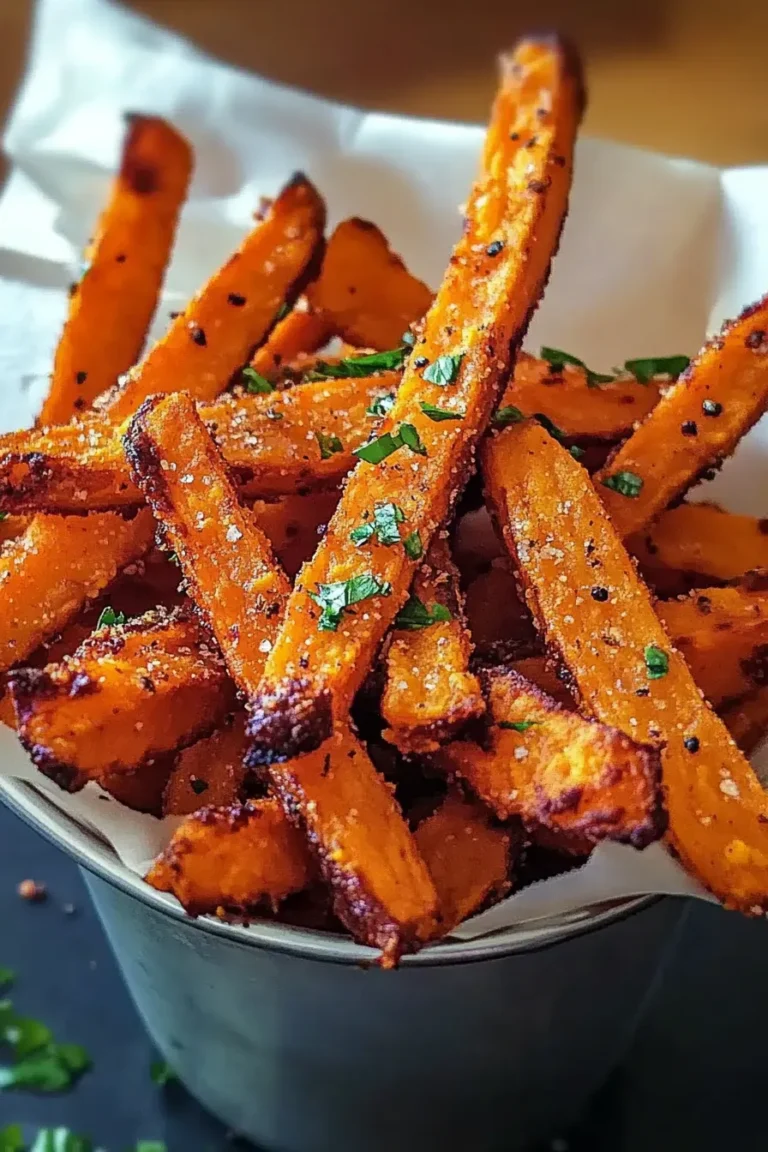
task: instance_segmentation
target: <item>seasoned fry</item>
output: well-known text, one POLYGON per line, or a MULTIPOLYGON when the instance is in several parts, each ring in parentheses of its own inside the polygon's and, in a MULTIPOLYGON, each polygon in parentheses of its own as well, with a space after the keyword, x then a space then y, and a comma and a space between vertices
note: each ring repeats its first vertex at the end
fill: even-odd
POLYGON ((287 185, 237 250, 170 326, 166 334, 112 392, 105 394, 99 404, 114 424, 128 418, 146 397, 185 389, 195 400, 213 400, 240 366, 248 359, 252 349, 265 337, 282 305, 296 298, 320 251, 325 217, 323 201, 309 180, 299 174, 287 185))
MULTIPOLYGON (((357 461, 353 453, 380 424, 382 418, 368 411, 377 400, 394 392, 399 378, 394 372, 364 378, 309 382, 284 391, 265 394, 236 393, 198 408, 247 498, 273 498, 298 491, 336 486, 357 461)), ((47 430, 16 433, 0 438, 0 510, 26 509, 73 513, 139 505, 143 497, 132 481, 120 440, 130 422, 114 427, 107 424, 98 430, 89 425, 75 423, 47 430)))
POLYGON ((744 754, 749 757, 762 742, 768 733, 768 688, 761 687, 743 698, 727 706, 721 713, 721 717, 732 737, 744 754))
POLYGON ((265 906, 274 911, 287 896, 304 888, 311 877, 311 860, 299 832, 287 821, 279 804, 273 798, 224 807, 207 807, 190 817, 178 828, 165 852, 155 863, 145 879, 159 891, 172 892, 191 916, 215 913, 218 909, 247 914, 265 906))
POLYGON ((472 644, 464 622, 458 576, 445 542, 436 536, 428 555, 415 577, 410 602, 413 608, 406 627, 395 627, 386 659, 386 681, 381 701, 381 715, 390 729, 383 734, 404 753, 430 752, 455 735, 469 721, 483 714, 484 704, 479 682, 469 670, 472 644), (443 606, 445 618, 435 619, 435 605, 443 606))
POLYGON ((433 295, 425 284, 411 275, 399 256, 392 252, 384 235, 373 223, 353 217, 339 224, 328 242, 319 279, 307 287, 306 296, 311 307, 328 319, 335 333, 354 345, 379 350, 388 350, 400 344, 404 333, 427 313, 433 295))
POLYGON ((293 361, 301 354, 312 353, 326 344, 333 334, 331 323, 326 317, 314 311, 308 306, 301 308, 302 299, 295 308, 278 321, 263 345, 254 352, 250 366, 260 375, 269 380, 278 380, 282 369, 293 361))
POLYGON ((561 707, 570 711, 575 710, 576 704, 573 696, 558 673, 561 670, 551 658, 543 655, 532 655, 515 660, 511 665, 512 670, 551 698, 561 707))
POLYGON ((100 629, 71 656, 42 670, 26 668, 12 672, 7 678, 17 717, 19 737, 39 769, 66 790, 76 791, 90 779, 101 780, 112 775, 134 771, 147 762, 210 733, 233 708, 234 690, 215 646, 192 614, 158 612, 124 625, 100 629))
POLYGON ((58 632, 71 620, 86 601, 95 597, 112 581, 119 571, 149 547, 153 534, 153 521, 146 509, 127 520, 109 514, 94 514, 87 517, 66 518, 38 516, 33 519, 21 537, 6 543, 0 556, 0 584, 3 590, 3 610, 0 616, 0 667, 5 669, 29 656, 45 639, 58 632))
POLYGON ((110 387, 138 361, 157 303, 193 166, 192 151, 186 139, 169 124, 156 116, 130 115, 120 168, 114 182, 110 199, 84 256, 85 270, 79 282, 71 287, 68 317, 55 355, 51 384, 38 421, 43 425, 62 423, 89 406, 98 395, 110 387))
POLYGON ((726 323, 717 337, 708 342, 635 433, 621 446, 595 478, 596 486, 621 536, 626 537, 641 530, 691 487, 704 471, 718 466, 734 449, 739 439, 761 417, 768 403, 768 295, 744 310, 736 320, 726 323))
POLYGON ((493 824, 486 810, 477 801, 467 800, 457 794, 450 794, 435 812, 418 826, 415 833, 416 843, 427 865, 438 895, 438 919, 440 936, 449 932, 488 901, 492 902, 503 897, 511 887, 510 869, 512 856, 521 843, 508 831, 493 824))
POLYGON ((727 904, 751 913, 768 906, 768 798, 749 765, 703 698, 681 656, 674 650, 653 609, 652 602, 584 470, 542 429, 531 423, 510 428, 487 443, 483 455, 484 474, 491 503, 526 586, 528 600, 548 643, 568 667, 584 708, 596 718, 661 748, 664 794, 669 817, 668 840, 690 871, 727 904))
POLYGON ((163 815, 191 815, 202 806, 219 808, 232 806, 238 802, 246 772, 243 761, 247 748, 244 712, 239 711, 211 735, 184 749, 180 754, 167 780, 163 797, 163 815))
MULTIPOLYGON (((234 680, 248 697, 258 685, 266 656, 274 640, 290 584, 274 560, 268 540, 237 501, 235 490, 215 447, 187 396, 181 394, 146 402, 133 421, 125 443, 135 473, 178 556, 193 595, 220 644, 234 680)), ((350 731, 341 728, 310 756, 271 766, 270 781, 287 814, 301 824, 335 896, 336 912, 354 934, 383 951, 385 963, 394 963, 402 951, 417 946, 431 934, 437 896, 390 790, 350 731)))
POLYGON ((163 798, 165 789, 173 767, 174 759, 170 754, 149 761, 134 771, 109 773, 100 778, 99 786, 122 804, 134 811, 148 814, 159 818, 163 813, 163 798))
POLYGON ((560 845, 581 851, 585 842, 593 844, 607 838, 642 847, 662 836, 666 822, 661 802, 660 763, 657 749, 635 743, 624 733, 561 708, 553 699, 509 668, 486 669, 482 674, 492 720, 487 749, 470 742, 456 742, 440 750, 434 758, 443 771, 463 777, 472 789, 502 819, 519 816, 527 828, 542 826, 558 834, 560 845))
POLYGON ((382 499, 401 509, 404 535, 417 535, 425 552, 435 532, 446 520, 470 472, 475 448, 500 397, 505 378, 545 283, 566 210, 574 136, 583 104, 578 68, 557 41, 522 42, 513 56, 504 61, 502 82, 486 144, 482 174, 470 197, 464 232, 409 361, 387 422, 388 431, 365 449, 318 550, 298 578, 251 711, 254 754, 265 761, 317 747, 346 714, 384 636, 407 597, 417 561, 402 546, 382 544, 374 537, 360 549, 351 538, 382 499))

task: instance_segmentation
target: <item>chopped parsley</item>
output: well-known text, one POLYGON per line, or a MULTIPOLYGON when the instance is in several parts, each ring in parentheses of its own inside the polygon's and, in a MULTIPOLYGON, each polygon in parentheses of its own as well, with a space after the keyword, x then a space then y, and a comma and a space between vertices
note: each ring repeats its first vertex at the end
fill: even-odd
POLYGON ((167 1152, 167 1146, 164 1141, 144 1140, 139 1140, 136 1144, 133 1152, 167 1152))
POLYGON ((110 606, 106 606, 102 611, 98 619, 96 626, 97 630, 106 627, 119 626, 125 624, 126 620, 125 614, 121 611, 117 612, 110 606))
POLYGON ((395 370, 401 368, 410 350, 406 345, 392 350, 366 354, 341 359, 336 364, 318 360, 313 371, 307 374, 306 379, 311 381, 332 378, 366 377, 380 371, 395 370))
POLYGON ((290 312, 290 308, 287 302, 283 302, 277 312, 275 318, 275 324, 286 317, 285 316, 290 312))
POLYGON ((417 429, 411 423, 405 423, 400 426, 398 434, 404 445, 411 449, 411 451, 417 454, 427 456, 427 451, 421 440, 417 429))
POLYGON ((636 474, 630 471, 620 471, 602 480, 604 486, 615 491, 623 496, 630 498, 637 498, 643 487, 643 479, 636 474))
POLYGON ((525 732, 532 727, 542 723, 539 721, 526 720, 515 722, 507 721, 499 721, 498 727, 502 729, 511 730, 521 733, 525 732))
POLYGON ((560 371, 567 365, 575 366, 583 369, 589 387, 596 387, 603 383, 614 381, 615 375, 598 373, 588 368, 586 364, 578 358, 561 350, 543 346, 540 350, 540 357, 547 362, 553 370, 560 371))
POLYGON ((386 432, 381 436, 367 442, 352 451, 357 458, 376 465, 405 445, 418 454, 427 455, 426 449, 421 441, 417 429, 412 425, 407 423, 401 425, 397 433, 386 432))
POLYGON ((463 357, 463 353, 447 354, 440 356, 425 368, 423 375, 423 380, 441 386, 445 386, 454 382, 457 376, 463 357))
POLYGON ((630 360, 625 362, 624 369, 632 375, 640 383, 647 384, 656 376, 667 375, 675 379, 690 365, 690 358, 683 355, 674 355, 667 357, 655 357, 630 360))
POLYGON ((159 1087, 163 1087, 178 1080, 178 1077, 172 1067, 167 1062, 160 1060, 152 1062, 150 1066, 150 1076, 153 1083, 159 1087))
POLYGON ((585 450, 575 444, 569 448, 569 452, 575 460, 579 460, 583 458, 585 454, 585 450))
POLYGON ((651 644, 646 647, 644 651, 644 655, 645 663, 649 679, 653 680, 662 678, 667 674, 669 667, 669 659, 667 654, 656 645, 651 644))
POLYGON ((9 986, 15 981, 15 972, 8 967, 0 966, 0 988, 9 986))
POLYGON ((534 417, 551 436, 559 442, 563 442, 565 438, 565 434, 559 429, 549 417, 542 413, 535 413, 534 417))
POLYGON ((275 391, 274 385, 268 379, 251 367, 245 367, 242 372, 244 382, 247 392, 254 394, 269 394, 275 391))
POLYGON ((400 507, 392 503, 381 503, 375 507, 372 520, 369 520, 353 530, 350 534, 351 541, 359 546, 368 542, 375 534, 379 542, 384 545, 391 545, 400 543, 400 536, 399 525, 405 521, 405 514, 400 507))
POLYGON ((0 1152, 25 1152, 25 1145, 20 1125, 16 1124, 4 1126, 0 1131, 0 1152))
POLYGON ((375 530, 373 522, 369 521, 360 525, 352 530, 349 537, 352 543, 359 547, 367 543, 372 537, 375 530))
POLYGON ((519 408, 509 405, 500 408, 496 411, 492 419, 494 425, 502 428, 522 421, 526 418, 519 408))
POLYGON ((92 1141, 87 1137, 75 1134, 68 1129, 60 1127, 55 1129, 51 1128, 39 1130, 34 1143, 28 1152, 92 1152, 93 1146, 92 1141))
POLYGON ((8 517, 9 513, 5 511, 0 511, 0 523, 4 522, 8 517))
POLYGON ((321 459, 324 460, 329 458, 333 455, 343 452, 343 445, 340 439, 336 435, 317 432, 316 437, 320 451, 321 459))
POLYGON ((438 622, 451 620, 451 612, 443 605, 435 602, 430 609, 417 597, 411 594, 408 600, 395 618, 394 627, 403 630, 420 630, 438 622))
POLYGON ((318 628, 323 631, 336 631, 344 613, 349 607, 367 599, 379 596, 388 596, 391 592, 391 585, 387 582, 380 581, 370 573, 364 573, 346 580, 325 584, 319 584, 317 593, 309 593, 311 599, 321 607, 322 611, 318 623, 318 628))
POLYGON ((464 418, 465 413, 461 411, 443 409, 435 406, 427 402, 420 402, 420 408, 423 413, 435 422, 460 420, 464 418))
POLYGON ((395 398, 394 394, 384 394, 376 399, 366 410, 366 414, 375 417, 385 417, 391 410, 395 402, 395 398))
POLYGON ((403 542, 404 549, 409 559, 416 560, 420 559, 423 554, 423 546, 419 531, 415 530, 406 537, 403 542))

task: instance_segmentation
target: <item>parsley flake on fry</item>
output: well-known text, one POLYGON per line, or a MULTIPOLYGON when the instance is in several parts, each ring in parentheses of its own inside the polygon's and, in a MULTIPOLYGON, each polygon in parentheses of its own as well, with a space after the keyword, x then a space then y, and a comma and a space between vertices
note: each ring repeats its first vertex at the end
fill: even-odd
POLYGON ((427 402, 420 402, 420 408, 423 413, 435 422, 458 420, 464 419, 465 412, 439 408, 427 402))
POLYGON ((402 346, 395 349, 345 358, 333 363, 318 361, 314 369, 304 378, 309 381, 331 378, 366 377, 378 372, 397 370, 403 366, 406 357, 410 351, 409 347, 402 346))
POLYGON ((126 620, 125 614, 121 611, 116 612, 111 606, 106 606, 102 611, 97 622, 96 629, 106 627, 119 626, 125 624, 126 620))
POLYGON ((392 408, 396 397, 392 394, 385 394, 372 402, 370 406, 366 409, 366 414, 375 417, 385 417, 392 408))
POLYGON ((245 367, 242 372, 243 377, 246 389, 249 393, 256 394, 269 394, 275 391, 274 385, 268 379, 251 367, 245 367))
POLYGON ((442 387, 455 382, 463 357, 463 353, 457 354, 446 354, 439 357, 425 368, 423 375, 424 380, 442 387))
POLYGON ((673 378, 678 378, 690 363, 690 358, 683 355, 674 355, 667 357, 654 357, 629 360, 624 362, 624 369, 632 375, 638 382, 646 384, 658 376, 669 376, 673 378))
POLYGON ((669 669, 669 659, 666 653, 656 645, 652 644, 647 646, 644 651, 644 659, 649 679, 653 680, 662 678, 666 675, 669 669))
POLYGON ((403 630, 416 630, 428 627, 434 623, 451 620, 451 613, 443 604, 435 603, 429 608, 417 597, 412 594, 395 618, 394 627, 403 630))
POLYGON ((515 731, 521 733, 525 732, 532 727, 539 725, 541 721, 526 720, 522 721, 510 721, 502 720, 498 722, 498 727, 502 729, 515 731))
POLYGON ((514 423, 519 423, 526 418, 519 408, 512 405, 508 405, 500 408, 496 411, 492 419, 493 424, 497 427, 502 428, 514 423))
POLYGON ((416 560, 421 558, 424 550, 420 534, 417 529, 404 539, 403 544, 406 553, 411 560, 416 560))
POLYGON ((540 357, 548 363, 553 370, 558 371, 562 370, 564 366, 568 365, 581 368, 585 373, 588 386, 596 387, 604 383, 609 383, 616 379, 615 374, 606 374, 593 371, 580 359, 559 349, 543 346, 540 350, 540 357))
POLYGON ((636 474, 630 471, 620 471, 602 480, 604 486, 615 491, 621 495, 630 498, 637 498, 643 487, 643 479, 636 474))
POLYGON ((316 432, 316 439, 320 450, 321 460, 329 459, 332 455, 343 452, 343 445, 339 437, 333 434, 327 434, 320 432, 316 432))
POLYGON ((308 593, 321 608, 322 612, 318 622, 318 628, 322 631, 336 631, 344 613, 349 607, 372 597, 389 595, 392 587, 386 582, 380 581, 370 573, 364 573, 346 580, 319 585, 317 593, 308 593))

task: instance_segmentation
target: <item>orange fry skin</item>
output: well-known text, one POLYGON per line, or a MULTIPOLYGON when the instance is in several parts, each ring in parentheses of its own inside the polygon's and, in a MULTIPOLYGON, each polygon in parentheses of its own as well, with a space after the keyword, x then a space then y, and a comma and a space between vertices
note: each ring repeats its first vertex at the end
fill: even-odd
POLYGON ((376 225, 357 217, 340 222, 328 242, 320 274, 316 281, 307 287, 306 294, 310 306, 329 321, 335 333, 353 345, 384 351, 399 345, 405 332, 425 315, 432 301, 431 289, 410 273, 400 257, 391 250, 386 238, 376 225))
POLYGON ((768 295, 725 324, 719 335, 704 345, 698 355, 631 437, 616 451, 595 478, 596 487, 622 538, 641 531, 698 480, 702 472, 719 465, 734 449, 739 440, 760 417, 768 404, 768 295), (628 496, 607 486, 621 473, 630 473, 642 483, 636 496, 628 496))
POLYGON ((23 668, 10 673, 8 682, 16 713, 19 738, 40 770, 65 790, 76 791, 89 780, 137 770, 151 760, 210 733, 233 708, 234 690, 219 655, 202 626, 190 615, 167 614, 159 612, 126 624, 98 630, 70 657, 41 669, 23 668))
POLYGON ((134 771, 109 773, 100 778, 99 787, 130 810, 158 817, 162 816, 164 792, 173 767, 173 756, 167 755, 149 761, 134 771))
POLYGON ((434 813, 420 824, 414 834, 417 845, 427 865, 438 895, 439 936, 447 934, 485 904, 502 898, 511 888, 510 868, 520 844, 519 837, 493 823, 489 813, 476 801, 451 793, 434 813))
POLYGON ((205 807, 187 819, 175 832, 170 843, 146 876, 146 881, 157 890, 173 893, 192 917, 215 912, 219 909, 245 915, 265 906, 274 912, 287 896, 306 887, 312 875, 311 860, 299 832, 287 821, 279 804, 273 798, 222 807, 205 807))
POLYGON ((38 420, 41 425, 61 424, 86 407, 138 361, 157 303, 193 166, 193 153, 186 139, 169 124, 156 116, 130 115, 120 167, 109 200, 84 257, 86 269, 80 281, 71 288, 68 315, 57 350, 49 390, 38 420))
MULTIPOLYGON (((376 400, 395 391, 400 377, 395 372, 387 372, 365 378, 313 381, 271 394, 232 393, 198 408, 200 416, 209 428, 246 497, 272 499, 304 490, 335 487, 355 464, 353 452, 382 421, 368 410, 376 400)), ((136 506, 143 502, 141 492, 132 482, 120 439, 130 422, 117 426, 74 423, 46 430, 15 433, 0 438, 0 511, 23 508, 68 514, 136 506)))
POLYGON ((768 798, 750 766, 702 696, 681 656, 675 651, 652 606, 652 602, 583 468, 543 430, 530 423, 510 428, 484 446, 483 466, 488 495, 511 553, 517 561, 530 605, 548 644, 568 668, 584 709, 601 720, 661 749, 664 797, 669 816, 668 841, 692 873, 727 905, 753 913, 768 906, 768 798), (593 587, 607 590, 607 598, 592 596, 593 587))
POLYGON ((119 385, 100 400, 99 406, 115 424, 128 418, 146 397, 184 389, 199 401, 214 399, 239 367, 249 359, 252 349, 266 337, 282 304, 295 300, 321 251, 325 214, 323 201, 311 183, 299 174, 286 186, 239 248, 171 324, 167 332, 119 385))
POLYGON ((444 772, 462 777, 479 797, 503 820, 518 815, 529 830, 541 826, 558 834, 560 845, 581 851, 585 842, 593 844, 609 838, 641 848, 662 836, 666 823, 661 801, 659 754, 653 747, 638 745, 623 733, 566 710, 512 669, 486 669, 483 676, 492 722, 486 749, 470 742, 456 742, 439 751, 435 759, 444 772))
POLYGON ((263 345, 255 351, 251 359, 251 368, 269 380, 278 380, 282 369, 303 354, 313 353, 324 346, 333 336, 332 327, 328 319, 307 307, 303 309, 298 306, 277 322, 263 345))
POLYGON ((300 572, 251 713, 255 752, 266 760, 279 753, 289 756, 316 746, 331 733, 334 720, 344 718, 383 638, 406 599, 417 564, 401 546, 384 546, 374 539, 358 549, 349 536, 373 511, 377 498, 392 502, 404 512, 403 530, 419 533, 424 550, 448 516, 471 470, 475 448, 499 399, 509 368, 546 281, 567 206, 573 144, 583 102, 578 71, 557 41, 521 43, 514 57, 504 60, 502 84, 492 117, 482 173, 470 197, 465 228, 409 361, 386 425, 395 434, 408 425, 418 437, 415 451, 405 443, 376 464, 361 460, 348 479, 342 499, 315 556, 300 572), (335 630, 319 627, 321 612, 313 597, 322 586, 333 586, 371 576, 383 590, 337 620, 335 630), (425 378, 424 359, 434 371, 438 359, 451 377, 444 387, 425 378), (461 419, 435 421, 422 411, 423 402, 456 413, 461 419), (281 744, 289 714, 301 714, 302 722, 287 725, 293 736, 287 747, 281 744), (541 117, 542 103, 553 110, 541 117))
POLYGON ((163 815, 191 815, 203 806, 217 808, 234 805, 239 799, 246 772, 243 761, 247 748, 244 711, 238 711, 213 733, 182 750, 168 777, 163 796, 163 815))
POLYGON ((416 630, 394 629, 386 658, 386 681, 381 700, 381 714, 389 728, 383 735, 406 754, 430 752, 452 737, 471 720, 483 715, 485 706, 478 679, 469 671, 472 643, 464 621, 458 575, 444 541, 436 537, 426 559, 414 578, 412 593, 430 610, 439 603, 450 611, 450 618, 416 630))
POLYGON ((37 515, 21 536, 6 543, 0 555, 0 586, 3 590, 3 611, 0 615, 0 668, 5 669, 26 659, 47 638, 61 631, 87 600, 95 598, 123 568, 149 548, 155 527, 147 510, 142 510, 132 519, 125 520, 116 515, 95 513, 86 517, 66 518, 37 515))

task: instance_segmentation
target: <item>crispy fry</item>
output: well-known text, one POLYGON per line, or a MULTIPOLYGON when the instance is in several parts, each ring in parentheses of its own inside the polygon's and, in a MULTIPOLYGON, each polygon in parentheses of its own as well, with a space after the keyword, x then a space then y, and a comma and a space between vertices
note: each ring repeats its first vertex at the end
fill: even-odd
POLYGON ((635 433, 621 446, 595 478, 596 487, 623 538, 640 531, 690 488, 704 471, 718 466, 734 449, 739 439, 761 417, 768 403, 768 296, 745 309, 736 320, 726 323, 718 336, 708 342, 635 433))
POLYGON ((399 256, 392 252, 383 233, 373 223, 353 217, 339 224, 328 242, 319 279, 307 287, 307 298, 311 307, 328 319, 335 333, 354 345, 380 350, 388 350, 400 344, 403 334, 427 312, 433 295, 425 284, 411 275, 399 256))
POLYGON ((492 719, 487 750, 470 742, 458 742, 441 749, 434 758, 443 771, 463 777, 474 791, 502 820, 517 815, 529 829, 540 825, 558 834, 561 847, 571 846, 581 852, 586 841, 593 844, 607 838, 643 847, 662 836, 666 822, 661 801, 659 754, 656 749, 638 744, 619 731, 565 710, 543 692, 509 668, 487 669, 482 673, 492 719))
POLYGON ((520 842, 508 831, 493 824, 488 812, 476 801, 468 800, 457 794, 450 794, 433 814, 419 825, 414 835, 418 847, 427 865, 438 895, 439 935, 448 933, 488 901, 493 902, 504 896, 511 887, 510 871, 511 859, 520 842))
POLYGON ((113 774, 134 771, 147 762, 210 733, 232 709, 235 694, 220 657, 206 632, 191 614, 157 612, 125 625, 100 629, 71 656, 43 669, 19 669, 9 675, 9 687, 17 715, 19 737, 40 770, 67 791, 76 791, 90 779, 100 780, 113 774))
POLYGON ((235 371, 248 359, 252 349, 265 337, 282 305, 296 298, 321 249, 325 214, 323 202, 310 181, 298 174, 283 190, 240 247, 171 324, 166 334, 114 390, 101 397, 100 406, 115 424, 129 417, 146 397, 184 389, 199 401, 215 399, 235 371))
POLYGON ((193 158, 189 143, 171 125, 158 117, 131 115, 129 119, 120 167, 109 201, 84 256, 85 270, 81 280, 70 289, 69 313, 55 356, 49 391, 40 415, 41 425, 62 423, 87 407, 138 361, 153 316, 192 170, 193 158))
POLYGON ((72 619, 84 602, 97 596, 114 578, 119 570, 148 548, 153 536, 153 521, 146 509, 129 521, 106 513, 85 517, 67 518, 40 516, 34 518, 20 538, 6 543, 0 557, 0 583, 3 589, 3 611, 0 615, 0 667, 5 669, 27 657, 48 637, 58 632, 72 619))
POLYGON ((740 700, 730 704, 721 712, 721 718, 735 742, 746 756, 750 756, 762 742, 768 732, 768 688, 762 686, 740 700))
POLYGON ((253 507, 255 521, 270 540, 276 556, 288 576, 293 579, 301 567, 311 556, 317 546, 319 537, 332 516, 339 499, 339 493, 336 489, 327 492, 323 491, 303 496, 287 496, 274 503, 256 502, 253 507))
POLYGON ((180 754, 168 778, 163 797, 163 815, 189 815, 197 811, 201 806, 218 808, 232 806, 238 802, 246 772, 243 761, 247 748, 244 712, 239 711, 211 735, 184 749, 180 754))
POLYGON ((734 514, 709 503, 695 504, 684 503, 663 513, 645 534, 631 537, 627 545, 639 561, 643 573, 654 585, 671 594, 686 591, 689 585, 704 585, 719 581, 727 582, 741 577, 751 569, 768 569, 768 520, 734 514))
POLYGON ((166 755, 143 764, 136 771, 108 773, 99 779, 100 787, 125 806, 134 811, 160 817, 163 813, 163 802, 164 792, 174 765, 174 756, 166 755))
POLYGON ((545 431, 530 423, 513 427, 487 443, 482 458, 490 500, 526 586, 529 602, 550 646, 568 667, 584 708, 596 718, 661 747, 664 793, 669 816, 668 840, 689 870, 727 904, 750 913, 768 906, 768 798, 752 770, 702 696, 684 662, 671 645, 642 584, 584 470, 545 431), (607 596, 592 594, 596 587, 606 589, 607 596))
POLYGON ((532 655, 516 659, 511 666, 512 670, 551 698, 561 707, 570 711, 575 710, 576 703, 566 684, 557 673, 561 670, 552 658, 542 655, 532 655))
POLYGON ((311 875, 311 861, 300 834, 285 817, 280 805, 273 798, 224 807, 207 807, 187 819, 176 831, 168 847, 146 876, 147 882, 160 891, 172 892, 190 915, 195 916, 216 912, 218 908, 248 914, 263 905, 275 912, 282 899, 306 887, 311 875))
POLYGON ((583 103, 578 69, 557 41, 522 42, 513 57, 507 59, 485 149, 483 172, 470 197, 465 229, 408 364, 387 422, 391 433, 374 446, 378 463, 362 460, 351 475, 325 537, 297 580, 280 633, 270 654, 252 714, 253 751, 265 761, 318 746, 346 714, 384 636, 407 597, 417 561, 403 547, 380 544, 374 537, 361 549, 350 538, 381 499, 402 510, 404 534, 418 533, 423 550, 446 520, 470 472, 475 447, 499 399, 506 374, 545 283, 566 210, 573 142, 583 103), (426 403, 462 418, 436 421, 423 410, 426 403), (365 592, 363 606, 352 614, 346 609, 365 592), (429 381, 437 373, 445 386, 429 381))
POLYGON ((326 344, 333 334, 331 323, 326 317, 314 311, 308 306, 301 308, 301 299, 295 308, 278 321, 263 345, 254 352, 250 366, 259 374, 270 380, 278 379, 282 368, 296 359, 300 354, 313 353, 326 344))
POLYGON ((468 669, 473 646, 465 625, 457 572, 451 560, 447 544, 437 536, 415 578, 411 594, 432 613, 436 604, 442 605, 451 615, 425 627, 395 628, 386 658, 386 681, 381 701, 381 715, 390 729, 383 734, 404 753, 429 752, 456 734, 469 721, 482 715, 484 707, 479 681, 468 669))
MULTIPOLYGON (((364 378, 312 382, 269 394, 236 393, 199 407, 199 413, 212 433, 247 498, 274 498, 304 490, 336 486, 356 462, 352 453, 380 424, 381 418, 368 412, 376 400, 396 390, 398 374, 384 373, 364 378)), ((143 498, 131 479, 120 440, 130 422, 114 427, 73 423, 47 430, 15 433, 0 438, 0 508, 41 510, 69 513, 137 506, 143 498)))

